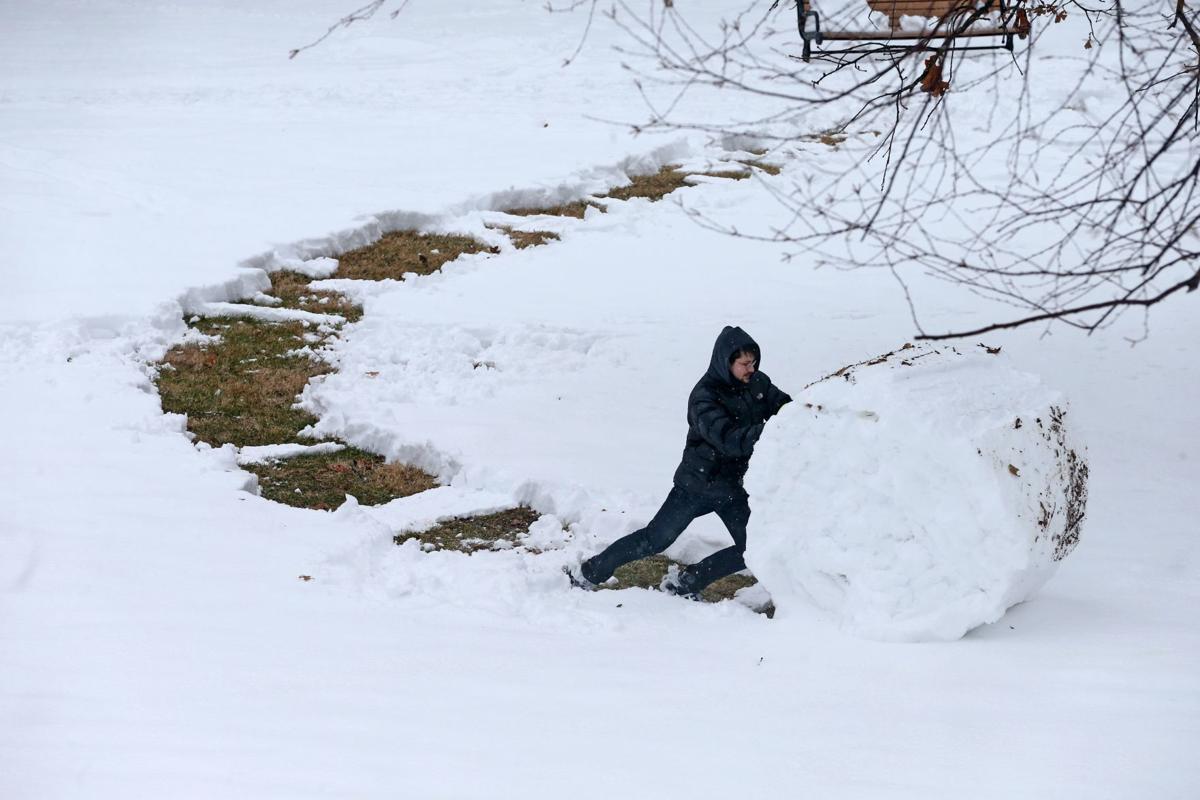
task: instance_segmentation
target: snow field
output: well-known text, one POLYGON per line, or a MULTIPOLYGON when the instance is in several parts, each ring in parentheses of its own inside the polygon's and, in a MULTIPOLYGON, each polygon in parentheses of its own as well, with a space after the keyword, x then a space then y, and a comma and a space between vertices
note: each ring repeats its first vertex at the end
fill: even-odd
MULTIPOLYGON (((559 68, 581 34, 582 17, 546 14, 537 4, 492 0, 467 5, 413 2, 397 21, 355 26, 293 63, 283 56, 331 24, 329 4, 13 3, 0 72, 0 231, 9 304, 0 327, 0 486, 0 793, 6 797, 611 797, 615 794, 851 798, 1193 798, 1200 783, 1196 541, 1197 419, 1196 319, 1188 297, 1155 313, 1147 342, 1135 318, 1091 338, 1029 330, 996 337, 1018 370, 1035 373, 1072 399, 1073 430, 1089 443, 1092 493, 1083 543, 1035 598, 953 643, 885 644, 844 635, 817 613, 770 622, 732 602, 705 607, 646 591, 575 593, 551 567, 643 524, 664 496, 684 437, 683 403, 722 324, 740 322, 765 346, 766 369, 785 390, 896 346, 912 329, 902 296, 885 275, 812 269, 807 252, 782 265, 777 247, 699 230, 672 202, 618 205, 607 215, 557 222, 563 241, 395 285, 356 286, 368 313, 337 347, 342 371, 305 395, 327 426, 396 456, 411 453, 445 469, 451 485, 390 505, 325 513, 288 508, 254 497, 234 453, 191 446, 178 419, 163 415, 145 367, 186 335, 180 312, 255 295, 271 265, 331 256, 391 229, 510 207, 507 197, 568 200, 614 185, 623 159, 720 158, 726 143, 637 137, 598 119, 643 120, 647 111, 608 47, 624 39, 600 17, 576 66, 559 68), (428 554, 390 545, 390 532, 519 500, 556 515, 538 534, 554 542, 566 523, 573 539, 535 559, 518 551, 428 554), (445 354, 424 373, 405 365, 422 357, 407 339, 445 354), (497 368, 467 373, 462 364, 483 354, 497 368), (444 407, 423 394, 429 386, 458 404, 444 407), (389 378, 372 389, 365 369, 389 378)), ((768 187, 755 180, 690 189, 684 202, 753 232, 788 222, 768 187)), ((975 299, 930 282, 922 310, 946 326, 994 314, 975 299)), ((781 185, 862 157, 851 141, 838 148, 800 144, 781 185)), ((761 118, 773 110, 700 94, 681 106, 701 117, 761 118)), ((675 546, 677 558, 700 557, 726 541, 719 524, 702 519, 675 546)), ((728 3, 692 3, 705 19, 728 14, 728 3)), ((767 509, 755 499, 751 542, 767 509)))

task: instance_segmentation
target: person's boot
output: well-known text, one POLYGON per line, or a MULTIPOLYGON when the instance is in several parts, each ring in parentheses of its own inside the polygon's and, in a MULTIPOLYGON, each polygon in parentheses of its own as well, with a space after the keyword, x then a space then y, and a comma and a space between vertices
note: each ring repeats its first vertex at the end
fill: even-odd
POLYGON ((599 583, 592 580, 588 577, 585 569, 586 561, 577 563, 564 565, 562 569, 567 576, 572 586, 589 591, 593 591, 599 589, 599 583))
POLYGON ((695 601, 702 601, 700 592, 702 587, 699 587, 695 575, 686 568, 682 569, 671 567, 660 585, 662 591, 695 601))

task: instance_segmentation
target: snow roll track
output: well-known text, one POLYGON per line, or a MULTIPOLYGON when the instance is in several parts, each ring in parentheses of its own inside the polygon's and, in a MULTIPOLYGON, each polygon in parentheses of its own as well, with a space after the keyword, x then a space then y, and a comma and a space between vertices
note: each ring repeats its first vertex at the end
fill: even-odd
MULTIPOLYGON (((246 448, 223 444, 219 458, 229 465, 339 451, 341 443, 428 471, 454 491, 392 500, 382 507, 361 506, 351 497, 341 516, 358 515, 371 523, 372 534, 305 570, 305 580, 344 584, 360 592, 368 582, 382 582, 385 593, 410 594, 423 569, 434 575, 430 584, 445 602, 462 603, 474 595, 460 587, 483 586, 481 605, 495 595, 494 582, 516 582, 506 595, 565 589, 561 566, 640 526, 653 512, 657 500, 630 495, 620 458, 594 452, 596 427, 613 422, 607 387, 632 379, 653 364, 630 358, 630 352, 657 346, 656 331, 629 318, 581 317, 573 295, 582 291, 601 301, 599 309, 638 308, 622 299, 620 287, 630 280, 644 285, 637 302, 667 295, 674 276, 660 275, 661 288, 646 285, 640 260, 628 258, 589 275, 573 257, 557 255, 565 244, 582 237, 589 248, 610 236, 608 230, 626 228, 650 210, 661 193, 684 187, 695 198, 726 191, 736 182, 779 170, 759 160, 760 152, 716 149, 690 157, 683 142, 610 167, 591 170, 553 190, 510 191, 461 204, 442 215, 387 212, 361 227, 280 247, 247 262, 276 275, 281 270, 314 278, 311 291, 341 293, 369 312, 351 325, 340 315, 279 307, 280 298, 265 292, 272 281, 249 272, 232 285, 189 290, 182 299, 185 315, 198 318, 244 317, 268 324, 295 322, 323 331, 313 354, 336 368, 309 381, 298 405, 319 420, 300 434, 323 444, 308 447, 284 442, 246 448), (560 524, 563 530, 493 558, 510 564, 504 573, 472 581, 482 557, 463 565, 464 577, 447 581, 440 559, 390 547, 391 537, 448 519, 519 505, 545 513, 546 531, 560 524), (474 236, 491 249, 458 256, 433 273, 371 280, 340 277, 337 257, 345 248, 371 244, 400 225, 420 225, 413 231, 474 236), (501 307, 492 302, 508 285, 545 266, 535 296, 511 298, 501 307), (593 204, 579 220, 556 212, 530 213, 540 204, 580 200, 593 204), (518 236, 551 235, 546 247, 513 249, 518 236), (597 470, 588 471, 590 459, 613 472, 610 486, 597 485, 597 470), (535 433, 548 423, 557 431, 553 438, 535 433), (674 177, 660 189, 652 182, 669 173, 674 177), (502 202, 522 215, 488 208, 502 202), (531 263, 527 256, 540 250, 548 255, 531 263), (436 443, 423 433, 438 430, 436 443)), ((693 559, 722 542, 723 532, 707 539, 683 541, 671 555, 693 559)), ((621 452, 620 431, 605 438, 621 452)))

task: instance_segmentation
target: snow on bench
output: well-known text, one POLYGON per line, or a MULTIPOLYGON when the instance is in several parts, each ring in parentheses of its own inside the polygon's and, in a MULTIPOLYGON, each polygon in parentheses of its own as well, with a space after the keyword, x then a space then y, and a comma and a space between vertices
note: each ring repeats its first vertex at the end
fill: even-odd
POLYGON ((973 5, 960 0, 866 0, 872 11, 888 15, 891 27, 897 30, 901 29, 901 17, 906 16, 933 18, 940 18, 953 13, 969 12, 973 5))
POLYGON ((978 625, 995 621, 1042 586, 1077 543, 1086 504, 1087 468, 1083 451, 1068 431, 1065 399, 991 350, 907 345, 903 350, 843 369, 811 385, 768 426, 755 454, 746 482, 754 510, 745 560, 772 596, 781 620, 815 604, 848 632, 870 638, 907 641, 956 639, 978 625))

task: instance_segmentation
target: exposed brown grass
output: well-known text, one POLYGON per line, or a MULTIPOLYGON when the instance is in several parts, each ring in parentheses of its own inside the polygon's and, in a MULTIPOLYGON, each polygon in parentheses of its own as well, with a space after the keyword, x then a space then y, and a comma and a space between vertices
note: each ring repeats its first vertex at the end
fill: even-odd
POLYGON ((719 170, 717 171, 701 172, 696 174, 709 177, 734 180, 743 180, 749 178, 752 173, 750 170, 719 170))
POLYGON ((847 138, 845 134, 831 133, 826 132, 815 136, 815 140, 836 150, 840 144, 844 142, 847 138))
POLYGON ((655 555, 631 562, 620 567, 615 572, 616 586, 612 587, 616 589, 637 588, 657 589, 668 571, 669 567, 676 563, 662 555, 655 555))
POLYGON ((283 300, 281 307, 317 313, 337 314, 342 316, 349 322, 359 321, 363 309, 338 292, 313 290, 309 288, 312 279, 302 274, 289 271, 279 271, 271 274, 272 289, 268 293, 283 300))
POLYGON ((521 506, 490 514, 460 517, 444 521, 427 530, 419 532, 403 532, 394 536, 395 543, 399 545, 411 539, 419 540, 426 549, 451 550, 469 553, 477 551, 494 549, 500 543, 509 543, 516 547, 520 535, 528 531, 529 527, 541 516, 528 507, 521 506))
POLYGON ((707 602, 717 602, 728 599, 732 599, 739 590, 757 584, 758 580, 749 575, 735 574, 716 581, 705 589, 702 595, 707 602))
POLYGON ((343 254, 338 257, 339 267, 335 277, 370 280, 401 279, 405 273, 430 274, 437 271, 446 263, 466 254, 484 252, 495 252, 495 249, 470 236, 422 233, 411 230, 389 232, 375 243, 343 254))
POLYGON ((649 175, 633 176, 629 185, 614 189, 600 197, 607 197, 619 200, 627 200, 635 198, 645 198, 653 202, 678 189, 690 185, 687 181, 688 174, 679 170, 679 165, 665 165, 656 173, 649 175))
POLYGON ((746 159, 738 162, 749 167, 760 170, 771 176, 775 176, 781 174, 782 168, 776 165, 757 159, 746 159))
MULTIPOLYGON (((751 172, 747 170, 720 170, 708 172, 690 173, 682 171, 679 164, 667 164, 654 174, 632 176, 629 184, 612 190, 596 197, 624 200, 642 197, 653 202, 679 189, 692 185, 687 179, 692 174, 706 175, 712 177, 738 180, 750 177, 751 172)), ((604 206, 591 200, 581 200, 555 206, 506 209, 505 213, 523 216, 540 215, 567 216, 582 219, 588 206, 598 207, 600 211, 607 211, 604 206)), ((773 175, 779 173, 779 168, 757 160, 738 161, 748 167, 756 167, 773 175)))
POLYGON ((259 477, 261 496, 274 501, 297 507, 327 510, 336 508, 342 504, 347 494, 353 495, 362 505, 376 505, 434 488, 437 484, 432 476, 415 467, 397 463, 386 463, 383 457, 354 448, 348 448, 334 453, 303 455, 244 467, 259 477))
POLYGON ((520 231, 507 226, 498 226, 499 230, 503 231, 510 239, 517 249, 525 249, 531 247, 543 245, 551 241, 556 241, 560 239, 559 235, 553 232, 537 230, 533 231, 520 231))
MULTIPOLYGON (((303 335, 316 330, 299 322, 279 323, 245 319, 208 318, 200 320, 192 327, 219 340, 202 344, 175 346, 162 361, 157 381, 164 411, 187 414, 189 431, 214 447, 229 443, 239 446, 274 444, 297 441, 300 430, 316 422, 316 417, 292 407, 310 379, 332 370, 327 364, 309 355, 292 352, 318 342, 306 342, 303 335)), ((329 454, 305 455, 246 467, 259 477, 261 494, 274 501, 305 508, 328 509, 340 506, 348 493, 366 505, 374 505, 435 487, 435 478, 412 466, 385 463, 383 457, 352 448, 329 454)), ((362 309, 338 292, 312 290, 310 277, 284 270, 273 274, 270 294, 281 299, 282 307, 320 313, 338 314, 349 321, 361 319, 362 309)), ((419 252, 424 262, 444 263, 458 254, 449 250, 456 237, 419 237, 430 253, 419 252)))
POLYGON ((600 204, 585 200, 580 200, 553 206, 531 207, 524 207, 505 209, 503 213, 519 216, 531 216, 540 215, 569 217, 582 219, 588 207, 593 207, 602 212, 606 212, 606 207, 600 204))
MULTIPOLYGON (((662 555, 654 555, 622 566, 616 570, 614 576, 618 580, 614 589, 637 588, 657 589, 672 565, 684 567, 662 555)), ((713 582, 700 594, 704 601, 713 603, 732 598, 741 589, 756 584, 757 580, 749 575, 735 574, 713 582)))
POLYGON ((738 162, 751 168, 758 169, 772 176, 780 174, 782 170, 780 166, 762 160, 762 157, 766 155, 768 151, 764 149, 751 149, 747 150, 757 158, 740 160, 738 162))
POLYGON ((177 345, 163 359, 157 381, 164 411, 188 415, 188 429, 201 440, 217 447, 229 442, 239 446, 258 445, 295 441, 299 430, 317 421, 312 415, 291 407, 309 379, 331 371, 329 365, 305 355, 289 355, 289 351, 304 347, 302 323, 274 323, 237 319, 204 319, 193 325, 201 332, 222 337, 216 343, 177 345))

